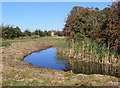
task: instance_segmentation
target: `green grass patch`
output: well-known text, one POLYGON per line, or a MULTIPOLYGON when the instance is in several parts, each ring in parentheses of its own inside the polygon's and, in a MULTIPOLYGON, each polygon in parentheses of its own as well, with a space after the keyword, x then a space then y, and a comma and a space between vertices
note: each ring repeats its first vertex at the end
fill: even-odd
POLYGON ((67 77, 71 77, 75 74, 68 74, 64 75, 67 77))
POLYGON ((0 45, 1 46, 7 46, 11 45, 11 43, 21 42, 25 42, 23 41, 2 41, 0 45))
POLYGON ((68 81, 71 79, 66 79, 68 81))
POLYGON ((6 46, 11 44, 11 42, 9 41, 4 41, 2 42, 1 42, 0 46, 6 46))
POLYGON ((9 71, 5 72, 7 73, 2 73, 2 76, 8 78, 12 77, 11 78, 13 77, 14 78, 17 73, 17 71, 13 70, 9 71))
POLYGON ((20 75, 25 76, 29 74, 29 72, 27 71, 25 71, 20 73, 22 74, 20 75))
POLYGON ((58 40, 66 40, 68 38, 64 37, 66 38, 56 38, 52 37, 54 38, 51 37, 51 39, 58 40))
POLYGON ((0 46, 7 46, 11 45, 11 43, 21 42, 32 41, 36 41, 37 39, 41 39, 39 38, 32 38, 28 39, 19 39, 21 40, 17 39, 19 40, 9 39, 5 39, 7 40, 3 39, 3 41, 0 41, 0 46))
POLYGON ((7 46, 11 45, 11 43, 21 42, 32 41, 41 40, 48 39, 61 40, 66 40, 66 38, 62 38, 48 37, 33 37, 29 38, 23 39, 25 38, 21 39, 17 38, 19 39, 3 39, 3 41, 0 41, 0 46, 7 46))

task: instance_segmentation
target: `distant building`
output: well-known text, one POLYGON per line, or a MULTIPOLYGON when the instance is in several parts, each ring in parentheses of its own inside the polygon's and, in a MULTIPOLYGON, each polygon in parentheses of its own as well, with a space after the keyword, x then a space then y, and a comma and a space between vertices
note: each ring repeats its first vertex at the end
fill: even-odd
POLYGON ((51 36, 54 36, 55 32, 55 31, 52 30, 51 32, 51 36))

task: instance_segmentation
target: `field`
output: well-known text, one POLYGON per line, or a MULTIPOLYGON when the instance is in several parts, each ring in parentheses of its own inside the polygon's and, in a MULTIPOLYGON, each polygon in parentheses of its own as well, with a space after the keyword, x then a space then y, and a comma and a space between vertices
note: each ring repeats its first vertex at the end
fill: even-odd
POLYGON ((50 69, 34 66, 29 63, 26 63, 23 61, 24 57, 34 52, 37 52, 46 49, 50 47, 56 46, 59 42, 62 42, 66 40, 62 38, 54 38, 46 37, 44 38, 39 38, 15 40, 4 40, 3 43, 4 46, 1 46, 0 48, 2 51, 2 85, 5 86, 43 86, 118 86, 118 78, 111 76, 96 74, 89 75, 81 74, 75 74, 70 71, 67 72, 50 69))

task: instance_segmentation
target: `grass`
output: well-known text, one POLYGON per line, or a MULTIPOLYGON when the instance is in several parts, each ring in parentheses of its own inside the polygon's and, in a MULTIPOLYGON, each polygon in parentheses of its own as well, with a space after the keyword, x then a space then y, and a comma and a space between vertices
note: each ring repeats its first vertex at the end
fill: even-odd
POLYGON ((0 46, 6 46, 11 44, 11 42, 9 41, 2 41, 1 43, 0 41, 0 46))
POLYGON ((3 41, 0 41, 0 47, 3 46, 8 46, 12 44, 12 43, 21 42, 33 41, 40 40, 48 39, 61 40, 66 40, 66 38, 62 38, 48 37, 30 37, 32 38, 28 37, 30 38, 25 39, 27 38, 22 38, 18 39, 20 38, 16 39, 3 39, 3 41))
MULTIPOLYGON (((12 80, 10 81, 4 82, 2 85, 4 86, 12 84, 10 85, 15 86, 20 86, 20 85, 25 86, 34 86, 32 85, 37 86, 40 84, 39 82, 35 80, 31 81, 25 81, 27 80, 20 81, 12 80)), ((28 88, 29 88, 30 87, 28 87, 28 88)))
POLYGON ((29 72, 28 71, 24 71, 20 73, 22 74, 20 75, 25 76, 29 74, 29 72))
POLYGON ((7 46, 11 45, 11 43, 21 42, 25 42, 23 41, 2 41, 2 45, 1 43, 0 46, 7 46))
POLYGON ((0 41, 0 46, 8 46, 12 44, 13 43, 20 42, 33 41, 37 41, 35 40, 40 38, 32 38, 30 39, 15 39, 17 40, 13 39, 3 39, 3 41, 0 41))
POLYGON ((70 77, 74 76, 74 74, 66 74, 65 77, 70 77))
POLYGON ((9 73, 4 73, 1 75, 8 77, 13 77, 16 72, 17 74, 17 71, 13 70, 9 71, 7 72, 9 73))
POLYGON ((65 79, 69 81, 71 79, 65 79))
MULTIPOLYGON (((48 37, 44 37, 42 38, 33 38, 29 39, 13 40, 4 40, 4 42, 7 41, 14 43, 17 42, 24 42, 26 43, 22 43, 16 44, 14 44, 14 48, 11 50, 13 54, 10 53, 6 51, 4 51, 3 56, 3 64, 4 68, 3 73, 3 86, 38 86, 36 85, 43 86, 76 86, 88 86, 92 84, 86 82, 89 82, 87 81, 96 82, 96 81, 99 82, 102 80, 99 81, 99 77, 95 79, 94 76, 90 76, 90 78, 87 74, 84 78, 81 73, 80 78, 77 74, 69 73, 65 73, 63 72, 50 69, 42 68, 33 68, 33 66, 22 63, 22 61, 17 59, 19 58, 19 59, 23 56, 29 53, 27 52, 29 51, 33 52, 35 50, 36 52, 36 46, 38 50, 39 49, 43 50, 43 47, 41 47, 44 43, 44 42, 48 43, 44 47, 47 47, 53 45, 52 43, 56 42, 60 42, 55 40, 65 40, 65 37, 64 39, 58 38, 48 37), (32 41, 30 46, 29 42, 27 42, 24 41, 32 41), (14 57, 15 54, 13 53, 19 53, 15 56, 17 57, 14 57), (13 55, 13 57, 11 56, 10 58, 9 54, 13 55), (36 40, 40 40, 41 41, 36 41, 36 40), (8 58, 9 55, 9 60, 8 58), (20 56, 19 54, 20 52, 20 56), (47 40, 44 40, 45 39, 47 40), (15 51, 12 51, 13 50, 15 51)), ((7 49, 10 47, 5 47, 7 51, 7 49)), ((105 81, 108 79, 104 79, 105 81)), ((108 82, 110 81, 112 80, 108 80, 108 82)), ((63 41, 59 41, 61 42, 63 41)), ((115 79, 114 77, 113 79, 115 79)), ((103 77, 102 78, 103 80, 103 77)))

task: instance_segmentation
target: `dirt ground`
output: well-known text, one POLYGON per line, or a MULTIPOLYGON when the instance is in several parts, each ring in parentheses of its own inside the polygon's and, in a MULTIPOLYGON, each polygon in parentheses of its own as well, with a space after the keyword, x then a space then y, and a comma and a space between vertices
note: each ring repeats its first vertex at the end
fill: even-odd
POLYGON ((96 74, 89 75, 81 74, 73 74, 73 73, 69 71, 69 72, 60 71, 51 69, 43 68, 31 65, 30 63, 26 63, 23 61, 24 57, 34 52, 40 51, 56 45, 56 42, 58 42, 58 40, 50 39, 43 39, 45 40, 41 40, 22 42, 13 43, 9 46, 4 46, 0 47, 2 51, 1 55, 2 57, 2 85, 5 86, 118 86, 118 78, 111 76, 96 74))

